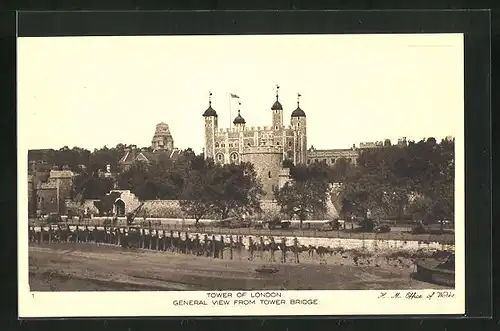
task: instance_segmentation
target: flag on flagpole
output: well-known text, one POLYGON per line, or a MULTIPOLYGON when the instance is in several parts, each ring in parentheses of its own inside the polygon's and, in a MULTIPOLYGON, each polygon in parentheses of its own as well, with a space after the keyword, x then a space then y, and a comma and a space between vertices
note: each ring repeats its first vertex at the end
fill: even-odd
POLYGON ((238 95, 231 93, 230 94, 231 98, 235 98, 239 99, 240 97, 238 95))

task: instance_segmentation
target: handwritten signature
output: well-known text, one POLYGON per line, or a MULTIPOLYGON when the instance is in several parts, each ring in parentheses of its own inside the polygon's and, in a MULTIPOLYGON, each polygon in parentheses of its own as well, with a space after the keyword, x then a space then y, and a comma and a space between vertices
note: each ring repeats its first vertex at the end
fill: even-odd
POLYGON ((450 291, 434 291, 428 294, 424 295, 414 291, 407 292, 395 292, 391 293, 385 292, 381 292, 378 297, 378 299, 396 299, 417 300, 426 299, 428 300, 438 298, 454 298, 455 296, 454 292, 450 291))

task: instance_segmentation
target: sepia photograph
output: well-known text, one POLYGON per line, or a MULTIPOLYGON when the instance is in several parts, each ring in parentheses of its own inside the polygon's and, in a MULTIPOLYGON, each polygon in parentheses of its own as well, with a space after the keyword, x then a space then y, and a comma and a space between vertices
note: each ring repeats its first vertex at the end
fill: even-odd
MULTIPOLYGON (((180 314, 230 314, 219 306, 231 306, 236 315, 265 310, 312 314, 334 313, 333 303, 345 302, 345 312, 360 313, 363 293, 370 293, 367 304, 389 307, 392 313, 404 305, 418 304, 425 309, 459 310, 463 307, 464 277, 464 49, 462 34, 334 34, 328 35, 137 36, 18 38, 18 122, 20 291, 26 291, 26 300, 69 295, 58 304, 77 305, 77 294, 92 300, 119 292, 119 298, 102 300, 102 305, 133 300, 148 301, 147 293, 165 307, 180 314)), ((50 306, 33 301, 32 306, 50 306)))

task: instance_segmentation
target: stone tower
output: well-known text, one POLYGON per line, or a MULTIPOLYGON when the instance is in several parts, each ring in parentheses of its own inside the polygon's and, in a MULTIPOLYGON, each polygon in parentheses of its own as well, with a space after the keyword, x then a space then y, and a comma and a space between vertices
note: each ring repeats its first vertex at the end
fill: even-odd
POLYGON ((152 141, 152 147, 153 151, 166 150, 172 151, 174 147, 174 141, 172 136, 170 132, 168 124, 162 122, 156 125, 156 129, 152 141))
POLYGON ((218 128, 218 116, 216 111, 212 108, 211 103, 211 97, 213 93, 209 92, 209 106, 203 114, 205 127, 205 135, 204 133, 205 138, 204 155, 205 159, 210 158, 214 159, 215 153, 215 134, 218 128))
POLYGON ((249 146, 244 148, 241 157, 242 162, 248 162, 253 164, 258 178, 261 181, 265 195, 261 198, 265 200, 270 200, 274 199, 274 189, 279 188, 281 169, 282 171, 282 151, 279 147, 273 146, 249 146))
POLYGON ((274 104, 273 104, 271 108, 272 112, 272 129, 277 130, 281 129, 283 126, 283 108, 280 102, 279 101, 279 85, 277 85, 276 88, 276 100, 274 104))
POLYGON ((306 164, 307 160, 307 130, 306 116, 305 112, 300 108, 300 99, 301 95, 300 92, 297 96, 297 108, 292 112, 291 117, 291 125, 295 133, 294 138, 293 146, 295 151, 294 156, 294 164, 306 164))

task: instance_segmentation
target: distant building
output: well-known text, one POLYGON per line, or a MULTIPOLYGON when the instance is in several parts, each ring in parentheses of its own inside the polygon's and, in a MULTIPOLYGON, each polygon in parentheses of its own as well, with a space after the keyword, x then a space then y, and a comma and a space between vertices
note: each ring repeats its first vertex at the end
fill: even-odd
POLYGON ((170 132, 168 124, 162 122, 156 125, 156 129, 154 135, 152 139, 152 144, 151 144, 153 152, 166 150, 169 151, 174 151, 174 141, 172 136, 170 132))
POLYGON ((43 163, 32 162, 28 176, 28 209, 30 217, 38 214, 61 213, 65 213, 65 200, 71 197, 73 186, 74 173, 66 167, 60 169, 54 166, 50 171, 43 163))
POLYGON ((335 165, 341 158, 352 164, 356 164, 359 153, 354 144, 353 147, 349 149, 321 149, 323 150, 316 149, 312 145, 308 151, 308 159, 307 164, 323 162, 331 166, 335 165))
POLYGON ((125 149, 125 155, 120 159, 118 163, 121 171, 125 171, 131 167, 134 164, 138 162, 143 162, 147 164, 156 163, 160 162, 163 160, 174 160, 180 155, 180 149, 174 148, 171 150, 162 149, 158 150, 152 152, 151 150, 146 148, 140 149, 135 145, 131 145, 131 146, 125 149))
MULTIPOLYGON (((307 164, 323 162, 331 166, 335 165, 340 159, 342 159, 351 164, 356 165, 360 154, 364 150, 383 148, 391 146, 391 142, 388 138, 383 141, 367 142, 361 142, 357 148, 354 143, 350 149, 315 149, 313 145, 309 149, 307 154, 308 156, 307 164)), ((397 146, 403 147, 407 145, 406 137, 398 139, 397 146)))

